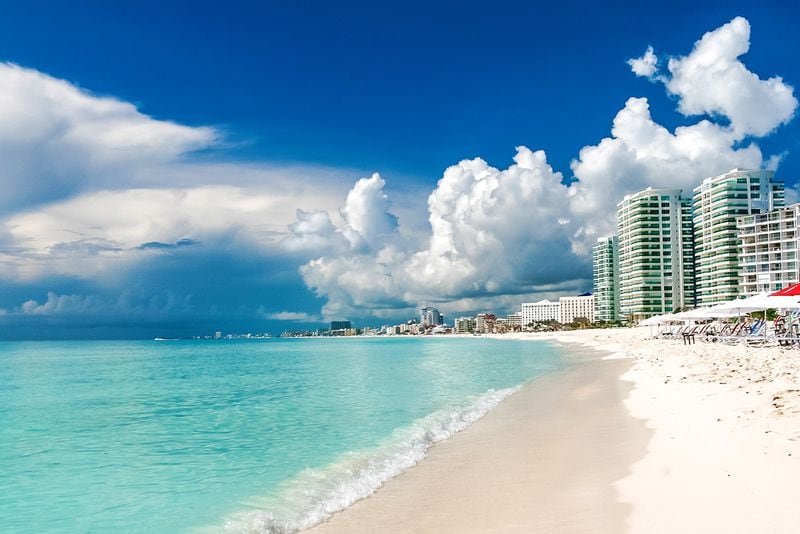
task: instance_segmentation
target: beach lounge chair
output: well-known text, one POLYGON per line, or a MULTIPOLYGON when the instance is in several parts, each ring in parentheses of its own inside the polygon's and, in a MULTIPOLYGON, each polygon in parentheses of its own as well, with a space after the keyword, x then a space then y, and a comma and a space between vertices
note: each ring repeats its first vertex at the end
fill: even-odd
POLYGON ((733 326, 730 334, 718 336, 716 340, 729 344, 738 343, 743 337, 747 336, 756 325, 749 320, 746 320, 733 326))
POLYGON ((683 333, 683 338, 684 344, 695 344, 695 335, 704 335, 711 325, 710 323, 703 325, 697 325, 689 331, 683 333))
POLYGON ((770 338, 766 336, 767 326, 767 321, 763 320, 758 320, 743 338, 748 344, 762 344, 770 341, 770 338))

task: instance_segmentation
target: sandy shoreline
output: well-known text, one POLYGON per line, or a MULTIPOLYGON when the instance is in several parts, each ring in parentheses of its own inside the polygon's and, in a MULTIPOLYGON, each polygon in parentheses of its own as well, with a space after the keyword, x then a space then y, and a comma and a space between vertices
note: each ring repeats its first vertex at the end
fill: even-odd
POLYGON ((487 416, 456 436, 433 447, 421 463, 388 483, 372 496, 335 515, 329 521, 307 531, 313 534, 375 532, 583 532, 594 531, 618 532, 623 529, 628 507, 617 500, 613 482, 628 474, 630 465, 643 455, 649 435, 642 422, 630 416, 622 403, 630 391, 630 385, 617 379, 632 363, 624 360, 604 360, 601 353, 583 351, 581 363, 569 369, 537 379, 510 397, 487 416))
POLYGON ((619 500, 632 505, 626 531, 635 533, 712 532, 741 533, 795 533, 800 531, 800 402, 800 350, 775 346, 766 347, 703 342, 685 346, 681 340, 651 339, 648 328, 614 330, 591 330, 560 333, 551 337, 563 341, 571 341, 612 351, 616 356, 633 360, 633 367, 621 377, 635 385, 625 403, 631 414, 644 420, 653 432, 644 457, 631 466, 631 473, 614 484, 619 500))
POLYGON ((787 533, 800 531, 800 350, 700 343, 688 347, 675 340, 651 340, 646 329, 576 331, 544 335, 522 334, 502 338, 545 339, 609 351, 615 355, 601 360, 600 353, 584 350, 576 367, 532 381, 472 427, 432 448, 427 458, 367 498, 306 532, 317 534, 341 532, 644 532, 754 532, 787 533))

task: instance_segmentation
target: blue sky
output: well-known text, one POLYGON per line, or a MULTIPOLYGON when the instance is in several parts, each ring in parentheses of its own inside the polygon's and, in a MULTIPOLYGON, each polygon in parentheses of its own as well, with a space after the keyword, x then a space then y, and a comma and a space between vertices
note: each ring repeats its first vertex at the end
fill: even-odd
POLYGON ((606 231, 615 196, 647 184, 689 187, 704 176, 734 163, 765 164, 772 155, 781 155, 778 173, 793 188, 800 169, 800 133, 790 101, 800 70, 790 51, 798 50, 797 9, 786 2, 684 2, 658 6, 635 3, 452 3, 203 3, 140 2, 135 4, 35 2, 5 6, 0 21, 0 60, 16 66, 0 82, 0 97, 7 95, 5 139, 0 128, 0 155, 11 155, 0 181, 10 194, 1 205, 0 337, 141 337, 203 333, 221 329, 281 331, 345 317, 374 325, 407 317, 418 304, 437 304, 451 315, 490 308, 505 313, 525 299, 585 290, 591 285, 586 245, 606 231), (695 41, 737 18, 747 21, 731 27, 737 42, 751 45, 729 76, 781 77, 790 92, 745 97, 729 92, 732 77, 717 91, 692 69, 668 73, 667 60, 691 55, 695 41), (708 158, 690 159, 682 142, 639 149, 635 158, 582 156, 581 148, 599 146, 602 138, 638 135, 626 116, 644 117, 648 105, 651 120, 671 132, 710 119, 708 158), (660 70, 649 77, 635 75, 626 61, 641 56, 652 45, 660 70), (489 164, 460 165, 436 188, 446 168, 479 157, 489 164), (127 120, 123 143, 106 133, 127 120), (485 194, 486 187, 516 192, 513 196, 485 194), (620 132, 612 135, 612 122, 620 112, 620 132), (580 191, 558 186, 575 182, 586 184, 580 191), (120 105, 107 110, 104 96, 120 105))

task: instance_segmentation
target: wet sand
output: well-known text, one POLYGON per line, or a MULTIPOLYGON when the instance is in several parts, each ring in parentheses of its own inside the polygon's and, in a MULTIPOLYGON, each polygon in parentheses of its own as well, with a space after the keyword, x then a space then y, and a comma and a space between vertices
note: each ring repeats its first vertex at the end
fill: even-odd
POLYGON ((602 532, 617 533, 625 530, 631 506, 618 501, 614 482, 628 475, 630 466, 644 455, 650 434, 642 421, 631 416, 624 403, 632 385, 619 377, 631 367, 631 360, 601 358, 606 353, 572 348, 576 363, 568 369, 532 381, 475 424, 449 440, 436 444, 421 463, 389 482, 370 497, 335 515, 326 522, 306 531, 310 534, 345 533, 456 532, 460 533, 533 532, 564 533, 602 532))

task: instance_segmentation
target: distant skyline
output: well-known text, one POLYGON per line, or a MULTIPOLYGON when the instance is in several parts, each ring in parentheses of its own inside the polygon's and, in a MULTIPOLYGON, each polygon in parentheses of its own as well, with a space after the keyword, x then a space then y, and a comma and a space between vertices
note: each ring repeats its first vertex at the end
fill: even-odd
POLYGON ((416 316, 419 306, 434 305, 451 318, 471 312, 515 312, 520 302, 583 292, 591 287, 590 243, 612 230, 615 204, 624 195, 650 186, 691 188, 709 175, 739 167, 772 167, 787 184, 787 201, 796 200, 800 165, 800 127, 795 119, 800 68, 790 52, 799 49, 798 8, 782 2, 672 3, 668 6, 516 3, 405 3, 395 6, 366 3, 198 3, 142 2, 125 6, 97 3, 35 2, 5 7, 0 24, 0 280, 0 339, 182 336, 227 331, 272 331, 311 328, 339 318, 376 326, 416 316))

